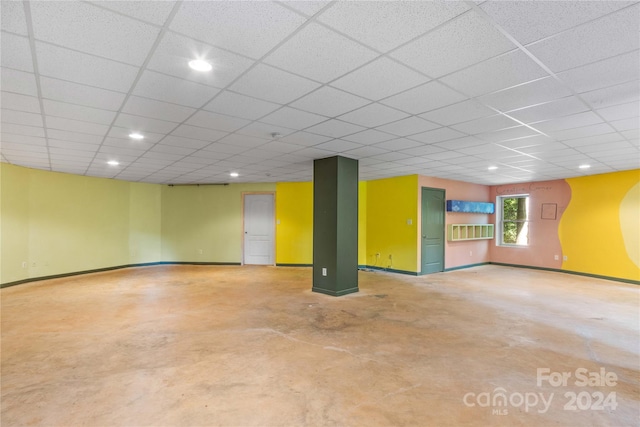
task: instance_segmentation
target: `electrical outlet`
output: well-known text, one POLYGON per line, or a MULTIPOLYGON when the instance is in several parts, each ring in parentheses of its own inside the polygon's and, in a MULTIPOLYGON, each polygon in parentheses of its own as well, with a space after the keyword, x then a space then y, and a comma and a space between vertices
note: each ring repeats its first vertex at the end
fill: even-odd
POLYGON ((327 268, 322 268, 322 276, 327 276, 327 268))
POLYGON ((563 258, 564 261, 567 261, 568 260, 568 256, 566 255, 564 255, 563 258))
POLYGON ((27 262, 25 261, 22 262, 22 266, 23 270, 25 268, 27 268, 27 262))
POLYGON ((203 253, 203 249, 199 249, 199 251, 198 251, 201 256, 203 253))
POLYGON ((407 225, 412 225, 412 219, 407 219, 407 225))
POLYGON ((558 261, 559 259, 559 255, 554 255, 554 260, 558 261))

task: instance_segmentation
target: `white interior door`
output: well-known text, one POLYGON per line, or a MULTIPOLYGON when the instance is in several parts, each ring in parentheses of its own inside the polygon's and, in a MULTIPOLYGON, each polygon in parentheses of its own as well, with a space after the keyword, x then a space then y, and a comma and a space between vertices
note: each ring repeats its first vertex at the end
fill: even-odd
POLYGON ((244 196, 244 264, 267 265, 274 265, 274 196, 271 194, 262 194, 252 195, 248 194, 244 196))

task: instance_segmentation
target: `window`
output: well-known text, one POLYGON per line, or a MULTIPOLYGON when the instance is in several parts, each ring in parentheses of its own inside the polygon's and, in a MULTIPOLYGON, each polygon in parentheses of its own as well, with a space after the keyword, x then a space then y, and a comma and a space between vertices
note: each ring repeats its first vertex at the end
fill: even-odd
POLYGON ((528 195, 515 195, 511 196, 498 197, 498 205, 500 209, 500 226, 501 232, 498 244, 505 245, 526 246, 529 242, 529 224, 528 220, 529 204, 529 199, 528 195))

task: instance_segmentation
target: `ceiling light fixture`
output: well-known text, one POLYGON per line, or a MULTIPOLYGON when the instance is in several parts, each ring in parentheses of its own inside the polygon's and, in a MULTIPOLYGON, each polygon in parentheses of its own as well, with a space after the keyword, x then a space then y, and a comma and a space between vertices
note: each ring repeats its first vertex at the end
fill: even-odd
POLYGON ((140 133, 136 132, 133 132, 129 134, 129 136, 130 138, 136 140, 140 140, 144 139, 144 135, 143 135, 140 133))
POLYGON ((201 72, 207 72, 212 70, 212 65, 208 62, 204 60, 198 59, 194 60, 190 60, 188 64, 191 69, 201 72))
POLYGON ((496 170, 499 168, 496 166, 490 166, 489 165, 488 170, 496 170))
POLYGON ((232 172, 231 171, 230 176, 235 178, 239 176, 240 175, 236 172, 232 172))
POLYGON ((591 166, 588 164, 583 164, 578 167, 581 169, 589 169, 591 166))
POLYGON ((120 163, 118 161, 112 160, 110 161, 108 161, 107 164, 111 166, 118 166, 120 163))

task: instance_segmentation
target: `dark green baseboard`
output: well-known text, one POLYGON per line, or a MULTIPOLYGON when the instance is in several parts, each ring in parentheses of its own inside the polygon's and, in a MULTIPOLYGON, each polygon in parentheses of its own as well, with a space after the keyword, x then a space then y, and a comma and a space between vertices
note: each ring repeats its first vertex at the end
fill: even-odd
POLYGON ((594 274, 561 269, 533 266, 522 265, 502 263, 492 262, 488 263, 489 264, 501 266, 520 268, 539 270, 562 273, 577 275, 594 278, 607 280, 620 282, 637 285, 640 285, 640 281, 634 280, 594 274))
POLYGON ((482 263, 478 263, 465 265, 448 268, 447 268, 442 271, 446 272, 453 271, 470 268, 492 264, 489 262, 484 262, 482 263))
POLYGON ((46 276, 42 276, 31 278, 0 284, 0 288, 4 288, 31 282, 68 277, 79 275, 103 272, 127 268, 163 265, 241 265, 241 263, 208 262, 207 262, 157 262, 133 264, 123 265, 73 272, 59 274, 46 276))
POLYGON ((390 268, 386 268, 375 266, 364 265, 360 265, 359 264, 358 269, 370 269, 372 270, 388 272, 416 276, 420 274, 419 273, 410 271, 394 269, 390 268))
POLYGON ((314 265, 312 264, 303 264, 285 263, 277 263, 276 266, 281 267, 311 267, 314 265))
POLYGON ((351 293, 355 293, 359 291, 359 290, 358 286, 354 287, 337 291, 330 290, 313 286, 311 291, 324 294, 332 296, 341 296, 346 295, 351 293))

